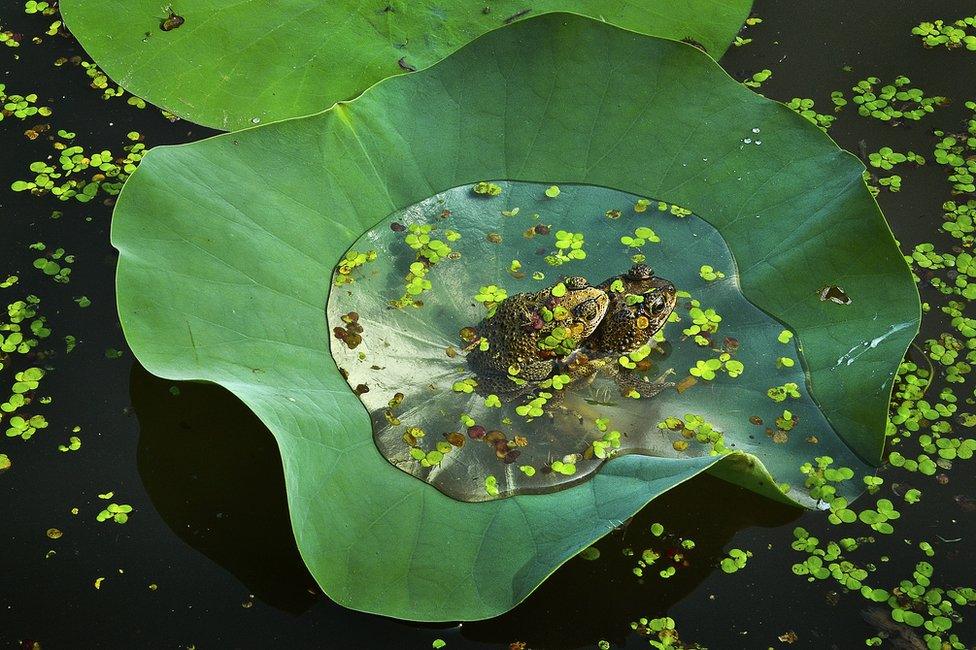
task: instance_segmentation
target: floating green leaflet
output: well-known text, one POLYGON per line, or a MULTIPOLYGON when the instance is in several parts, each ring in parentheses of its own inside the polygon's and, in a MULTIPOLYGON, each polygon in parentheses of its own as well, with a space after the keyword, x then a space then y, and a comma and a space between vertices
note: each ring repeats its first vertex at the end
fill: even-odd
MULTIPOLYGON (((805 119, 733 81, 708 57, 688 45, 639 35, 569 14, 537 17, 489 34, 428 70, 384 81, 357 99, 316 115, 149 153, 119 196, 112 237, 119 250, 118 295, 122 324, 132 351, 149 370, 166 378, 216 381, 234 392, 267 423, 279 442, 296 542, 312 573, 333 600, 350 607, 415 620, 475 619, 493 616, 517 604, 556 568, 664 491, 706 469, 722 476, 750 460, 742 454, 671 459, 631 454, 612 459, 585 483, 550 494, 517 496, 480 503, 460 503, 388 464, 374 446, 368 414, 330 357, 324 309, 330 291, 354 289, 378 261, 353 269, 356 282, 333 289, 332 271, 361 235, 391 214, 451 188, 496 178, 566 185, 588 184, 675 202, 677 206, 642 205, 670 216, 700 215, 719 231, 736 258, 743 295, 794 333, 816 401, 836 431, 867 460, 879 458, 893 373, 917 329, 920 309, 910 273, 860 176, 863 166, 805 119), (845 305, 819 296, 846 297, 845 305)), ((696 420, 690 423, 696 437, 716 438, 715 430, 696 420)), ((703 261, 716 266, 715 258, 688 263, 696 276, 703 261)))

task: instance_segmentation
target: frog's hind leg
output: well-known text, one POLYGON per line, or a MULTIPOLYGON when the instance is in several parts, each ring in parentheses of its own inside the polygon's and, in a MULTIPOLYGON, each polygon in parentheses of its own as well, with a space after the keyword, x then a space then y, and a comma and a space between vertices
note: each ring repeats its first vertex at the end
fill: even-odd
POLYGON ((557 411, 571 417, 581 425, 586 426, 586 421, 594 422, 598 419, 606 416, 606 413, 590 403, 579 394, 567 394, 561 396, 560 400, 554 404, 554 408, 552 412, 553 416, 557 411))
POLYGON ((655 396, 664 390, 676 386, 674 382, 668 381, 668 377, 675 373, 674 368, 669 368, 655 380, 649 381, 629 372, 625 373, 621 370, 615 369, 612 373, 612 377, 619 387, 622 396, 631 397, 636 392, 638 399, 647 399, 655 396))

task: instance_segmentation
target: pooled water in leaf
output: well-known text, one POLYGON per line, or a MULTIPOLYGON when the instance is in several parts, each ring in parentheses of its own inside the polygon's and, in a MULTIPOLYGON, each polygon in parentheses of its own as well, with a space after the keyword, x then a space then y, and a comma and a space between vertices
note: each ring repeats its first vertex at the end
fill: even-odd
POLYGON ((513 182, 486 182, 449 190, 396 213, 361 237, 337 267, 327 309, 333 357, 370 414, 376 446, 388 462, 458 500, 479 501, 518 494, 550 492, 584 481, 616 454, 684 458, 740 451, 754 455, 795 500, 805 497, 803 464, 828 456, 834 468, 866 469, 833 430, 809 394, 796 339, 741 294, 733 258, 721 234, 705 221, 678 206, 601 187, 513 182), (614 316, 641 330, 635 338, 615 339, 607 333, 614 316), (663 329, 646 341, 670 306, 661 294, 677 291, 675 307, 663 329))

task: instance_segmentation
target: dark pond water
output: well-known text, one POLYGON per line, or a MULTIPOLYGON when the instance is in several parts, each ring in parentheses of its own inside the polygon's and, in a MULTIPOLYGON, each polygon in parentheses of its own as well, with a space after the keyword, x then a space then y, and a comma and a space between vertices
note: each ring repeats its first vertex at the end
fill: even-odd
MULTIPOLYGON (((87 648, 429 648, 436 637, 456 648, 505 648, 518 640, 535 649, 593 648, 601 638, 618 647, 649 647, 628 625, 638 617, 672 616, 685 640, 713 648, 788 647, 777 637, 793 630, 796 648, 856 648, 877 631, 864 617, 870 603, 831 580, 808 583, 789 568, 803 558, 790 549, 793 526, 801 525, 823 538, 839 538, 820 515, 778 505, 706 476, 685 484, 648 505, 628 527, 597 543, 602 555, 597 561, 572 560, 516 609, 497 619, 460 625, 413 625, 342 609, 322 595, 300 560, 289 530, 279 458, 271 435, 235 398, 215 386, 181 385, 174 396, 171 383, 152 377, 133 361, 116 320, 113 293, 115 253, 108 243, 111 208, 96 201, 85 205, 12 193, 6 187, 52 151, 45 137, 29 142, 23 131, 41 121, 76 132, 78 144, 119 151, 129 130, 141 132, 149 145, 193 141, 211 132, 182 122, 170 123, 151 107, 140 111, 90 88, 83 68, 52 62, 82 52, 72 39, 45 37, 40 45, 29 43, 51 23, 47 17, 24 15, 20 1, 4 0, 0 17, 3 29, 28 35, 19 49, 0 46, 0 80, 10 92, 34 92, 55 111, 50 119, 0 122, 0 279, 15 273, 22 281, 0 293, 8 302, 30 292, 39 296, 53 334, 43 347, 52 349, 44 389, 54 400, 45 412, 52 425, 29 441, 2 438, 0 448, 14 463, 0 478, 0 647, 87 648), (669 580, 636 580, 626 550, 651 546, 650 523, 697 542, 688 564, 669 580), (56 284, 33 269, 31 243, 41 241, 77 255, 69 284, 56 284), (125 526, 93 521, 107 491, 135 509, 125 526), (714 568, 733 546, 754 553, 746 568, 731 576, 714 568), (76 425, 84 445, 78 453, 58 453, 76 425), (61 339, 75 335, 78 347, 67 355, 61 339), (73 299, 85 295, 93 304, 82 310, 73 299), (54 541, 45 534, 53 526, 64 534, 54 541), (109 348, 123 351, 121 358, 107 358, 109 348)), ((871 74, 889 80, 902 73, 929 94, 946 95, 954 102, 923 121, 894 128, 845 110, 829 132, 841 145, 857 153, 887 146, 932 157, 933 128, 957 129, 964 117, 963 101, 976 98, 976 53, 923 49, 909 31, 919 21, 976 15, 975 2, 794 2, 758 0, 754 10, 765 22, 748 31, 753 43, 730 51, 721 63, 738 80, 767 67, 774 73, 761 92, 779 100, 809 96, 827 113, 830 95, 871 74)), ((878 496, 891 496, 891 482, 922 488, 923 504, 902 507, 895 534, 880 540, 859 557, 878 566, 871 583, 888 586, 911 574, 922 538, 934 543, 937 585, 971 584, 976 486, 972 466, 960 461, 941 485, 934 478, 885 469, 886 484, 878 496)), ((945 251, 953 244, 936 231, 949 190, 945 169, 931 164, 902 172, 904 189, 878 198, 904 248, 929 240, 945 251)), ((965 621, 953 627, 965 644, 976 643, 976 615, 963 607, 965 621)), ((947 331, 946 318, 935 310, 924 322, 922 339, 947 331)), ((961 398, 972 395, 972 382, 954 387, 961 398)), ((923 300, 942 301, 932 289, 923 289, 923 300)))

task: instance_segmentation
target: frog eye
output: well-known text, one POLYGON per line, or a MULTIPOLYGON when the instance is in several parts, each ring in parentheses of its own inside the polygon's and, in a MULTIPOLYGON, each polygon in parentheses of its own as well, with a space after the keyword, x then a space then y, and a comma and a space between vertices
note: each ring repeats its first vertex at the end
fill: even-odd
POLYGON ((652 315, 658 315, 666 309, 667 303, 666 296, 662 293, 654 291, 654 296, 649 303, 645 300, 648 309, 652 315))
POLYGON ((564 283, 566 287, 572 290, 578 290, 583 289, 589 286, 589 284, 586 278, 581 276, 572 276, 565 278, 564 283))

